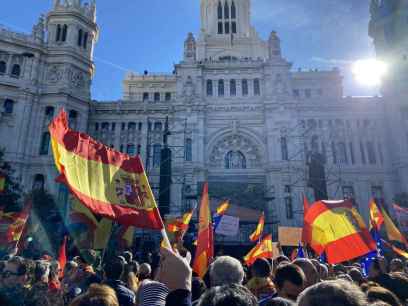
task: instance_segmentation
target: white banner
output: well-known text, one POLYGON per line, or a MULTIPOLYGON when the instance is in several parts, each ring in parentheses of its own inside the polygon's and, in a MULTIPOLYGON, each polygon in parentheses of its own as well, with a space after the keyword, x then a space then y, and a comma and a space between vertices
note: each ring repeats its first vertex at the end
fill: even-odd
POLYGON ((223 215, 215 231, 217 235, 218 234, 226 236, 235 236, 238 234, 239 230, 239 218, 231 216, 225 215, 223 215))

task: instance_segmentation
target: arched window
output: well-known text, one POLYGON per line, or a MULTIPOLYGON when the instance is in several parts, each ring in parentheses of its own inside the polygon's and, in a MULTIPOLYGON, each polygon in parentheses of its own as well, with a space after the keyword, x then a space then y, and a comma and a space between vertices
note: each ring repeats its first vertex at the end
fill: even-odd
POLYGON ((160 166, 161 158, 161 148, 162 148, 161 144, 154 144, 153 149, 153 167, 158 167, 160 166))
POLYGON ((342 164, 347 164, 348 162, 347 152, 347 148, 345 144, 346 143, 340 142, 337 145, 337 158, 339 163, 342 164))
POLYGON ((232 1, 231 8, 231 19, 236 19, 236 7, 234 1, 232 1))
POLYGON ((67 38, 67 36, 68 26, 65 24, 64 23, 62 30, 62 41, 65 42, 67 38))
POLYGON ((61 29, 62 31, 61 26, 59 23, 57 26, 56 36, 56 40, 57 42, 61 40, 61 29))
POLYGON ((224 80, 219 80, 218 83, 218 96, 224 96, 224 80))
POLYGON ((222 6, 221 1, 219 1, 218 6, 218 11, 217 9, 218 13, 218 19, 222 19, 223 17, 223 10, 222 6))
POLYGON ((230 14, 228 1, 226 1, 224 5, 224 19, 229 19, 230 14))
POLYGON ((242 94, 243 96, 247 96, 248 94, 248 81, 247 79, 243 79, 242 82, 242 94))
POLYGON ((213 84, 212 80, 207 80, 206 85, 206 92, 207 96, 213 96, 213 84))
POLYGON ((136 129, 136 123, 134 122, 129 122, 128 125, 128 130, 131 131, 135 131, 136 129))
POLYGON ((77 44, 78 46, 82 46, 83 38, 83 33, 82 29, 79 29, 78 34, 77 44))
POLYGON ((19 64, 14 64, 12 68, 11 75, 13 77, 19 78, 21 73, 21 69, 19 64))
POLYGON ((187 138, 185 142, 185 160, 188 161, 192 161, 192 139, 188 138, 187 138))
POLYGON ((126 153, 131 156, 135 155, 136 151, 135 149, 135 145, 133 144, 128 144, 127 147, 126 153))
POLYGON ((4 113, 7 114, 12 114, 14 109, 14 101, 10 99, 6 99, 4 102, 4 113))
POLYGON ((367 141, 367 152, 369 164, 376 164, 377 162, 376 156, 375 149, 373 142, 369 141, 368 143, 367 141))
POLYGON ((239 151, 230 151, 226 154, 225 159, 225 168, 228 169, 246 169, 246 160, 244 155, 239 151))
POLYGON ((89 36, 88 32, 85 32, 84 35, 83 44, 83 48, 86 49, 87 49, 88 36, 89 36))
POLYGON ((40 151, 39 154, 42 155, 48 155, 49 148, 50 142, 50 133, 48 132, 44 132, 42 135, 40 147, 40 151))
POLYGON ((162 123, 160 122, 155 122, 154 125, 154 131, 161 131, 162 129, 162 123))
POLYGON ((44 189, 45 181, 44 175, 40 174, 36 174, 34 177, 33 184, 33 190, 42 190, 44 189))
POLYGON ((260 80, 258 79, 254 79, 254 95, 256 96, 260 96, 261 92, 260 85, 260 80))
POLYGON ((5 61, 0 61, 0 74, 5 74, 7 69, 7 66, 5 61))
POLYGON ((236 80, 232 79, 231 81, 230 79, 230 96, 236 96, 236 80))

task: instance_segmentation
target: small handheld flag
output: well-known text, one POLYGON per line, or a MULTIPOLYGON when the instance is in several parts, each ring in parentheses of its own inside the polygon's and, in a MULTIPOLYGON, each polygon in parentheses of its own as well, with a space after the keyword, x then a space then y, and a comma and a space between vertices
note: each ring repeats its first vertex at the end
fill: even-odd
POLYGON ((249 237, 252 242, 254 242, 258 241, 261 237, 264 229, 265 219, 264 213, 261 214, 263 215, 261 215, 257 226, 254 232, 249 237))
POLYGON ((273 250, 272 235, 267 235, 264 239, 255 246, 244 258, 244 260, 247 266, 251 266, 257 259, 262 258, 270 259, 274 257, 273 250))

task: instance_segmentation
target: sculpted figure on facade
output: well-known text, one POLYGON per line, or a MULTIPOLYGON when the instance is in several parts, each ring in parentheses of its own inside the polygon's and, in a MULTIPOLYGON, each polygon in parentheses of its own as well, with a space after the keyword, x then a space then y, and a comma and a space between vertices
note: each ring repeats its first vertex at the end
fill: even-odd
POLYGON ((47 80, 52 84, 56 84, 60 82, 62 80, 63 74, 62 70, 56 65, 52 65, 49 69, 47 77, 47 80))
POLYGON ((184 83, 183 94, 185 101, 185 102, 190 104, 193 103, 195 96, 195 85, 191 77, 192 76, 188 76, 186 82, 184 83))

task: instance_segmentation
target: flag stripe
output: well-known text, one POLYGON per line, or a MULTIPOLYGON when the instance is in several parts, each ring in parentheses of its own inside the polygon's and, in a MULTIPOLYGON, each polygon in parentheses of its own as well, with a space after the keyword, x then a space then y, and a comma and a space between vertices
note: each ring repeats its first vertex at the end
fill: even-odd
MULTIPOLYGON (((133 172, 142 173, 144 170, 141 163, 137 162, 138 157, 131 157, 128 155, 114 150, 98 142, 88 135, 86 134, 77 132, 69 129, 66 120, 66 115, 64 116, 62 112, 54 119, 49 128, 52 139, 53 151, 55 147, 65 147, 67 151, 84 159, 97 162, 98 163, 115 166, 127 172, 133 172)), ((58 154, 54 155, 56 160, 60 166, 65 164, 60 162, 58 154)))
POLYGON ((376 249, 376 244, 372 240, 368 231, 363 231, 363 232, 352 234, 341 238, 335 241, 330 242, 326 245, 325 250, 327 256, 330 264, 337 264, 346 261, 351 260, 357 257, 363 256, 373 251, 373 249, 376 249))
POLYGON ((100 215, 108 218, 113 219, 119 223, 132 225, 138 227, 146 227, 154 229, 159 229, 163 228, 161 221, 161 217, 159 212, 157 208, 149 210, 139 209, 130 208, 119 205, 111 205, 110 203, 106 202, 99 201, 84 194, 79 191, 74 189, 67 182, 66 185, 70 190, 85 206, 89 207, 92 211, 96 211, 100 215))

